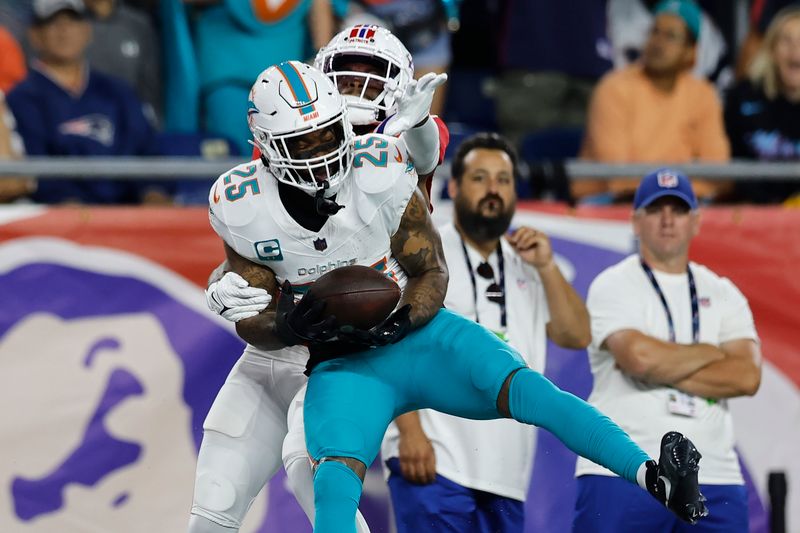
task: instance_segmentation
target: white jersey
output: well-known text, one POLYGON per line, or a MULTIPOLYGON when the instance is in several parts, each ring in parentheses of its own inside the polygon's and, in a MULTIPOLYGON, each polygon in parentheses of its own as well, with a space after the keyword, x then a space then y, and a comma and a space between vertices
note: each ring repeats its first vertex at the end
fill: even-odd
MULTIPOLYGON (((679 431, 691 439, 703 456, 699 476, 700 484, 744 484, 734 446, 733 420, 726 400, 713 401, 687 396, 694 407, 694 417, 676 413, 675 403, 670 407, 670 395, 675 393, 673 388, 645 384, 623 373, 616 365, 613 355, 600 347, 612 333, 631 328, 661 340, 669 341, 668 323, 663 305, 640 263, 639 255, 633 255, 602 272, 590 286, 587 304, 590 313, 593 339, 589 349, 589 357, 595 385, 588 401, 617 423, 652 457, 658 457, 661 436, 669 430, 679 431)), ((758 340, 752 315, 746 298, 727 278, 720 277, 704 266, 690 262, 690 268, 695 280, 699 309, 699 342, 716 345, 738 339, 758 340)), ((687 274, 671 274, 653 271, 673 317, 676 343, 692 344, 692 314, 687 274)), ((575 474, 613 475, 609 470, 579 457, 575 474)))
MULTIPOLYGON (((522 501, 526 497, 532 468, 535 432, 533 427, 506 419, 479 421, 464 419, 426 409, 419 411, 422 426, 435 450, 437 473, 463 486, 522 501)), ((546 342, 546 324, 550 320, 544 288, 536 270, 522 261, 504 238, 501 242, 504 257, 505 285, 509 342, 519 351, 531 368, 544 372, 546 342)), ((450 276, 445 302, 447 308, 472 320, 479 318, 482 325, 494 331, 501 331, 500 306, 484 297, 486 290, 492 281, 475 275, 477 302, 473 299, 472 286, 459 234, 451 223, 439 229, 450 276)), ((399 431, 393 422, 387 430, 380 453, 384 459, 398 456, 399 431)), ((473 269, 484 260, 478 252, 465 243, 473 269)), ((493 253, 488 260, 497 276, 499 272, 497 254, 493 253)))
MULTIPOLYGON (((240 165, 219 177, 212 187, 209 199, 211 224, 217 234, 237 253, 252 262, 266 266, 274 272, 279 283, 289 280, 297 292, 301 293, 320 276, 333 269, 354 264, 371 266, 386 273, 403 288, 406 281, 406 274, 391 254, 390 239, 398 228, 407 204, 417 185, 417 176, 403 141, 397 138, 374 134, 355 138, 356 151, 350 174, 343 181, 335 201, 345 207, 328 219, 319 231, 311 231, 298 224, 289 214, 279 197, 278 181, 259 160, 240 165)), ((304 363, 308 356, 308 350, 300 345, 268 353, 268 357, 304 363)))

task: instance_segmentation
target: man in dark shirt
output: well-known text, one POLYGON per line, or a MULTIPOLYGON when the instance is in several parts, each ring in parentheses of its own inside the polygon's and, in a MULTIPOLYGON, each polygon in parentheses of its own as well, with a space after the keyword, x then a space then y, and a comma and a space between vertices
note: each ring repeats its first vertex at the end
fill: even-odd
MULTIPOLYGON (((11 91, 7 98, 9 107, 16 117, 27 155, 33 156, 123 156, 150 155, 155 153, 154 133, 143 113, 142 105, 130 87, 122 81, 91 70, 85 59, 85 51, 91 39, 91 28, 83 0, 34 0, 30 33, 31 43, 37 54, 28 77, 11 91)), ((40 180, 32 199, 45 203, 72 201, 87 203, 132 203, 147 198, 151 202, 163 197, 164 191, 158 192, 159 187, 148 187, 130 182, 116 182, 104 180, 40 180)))

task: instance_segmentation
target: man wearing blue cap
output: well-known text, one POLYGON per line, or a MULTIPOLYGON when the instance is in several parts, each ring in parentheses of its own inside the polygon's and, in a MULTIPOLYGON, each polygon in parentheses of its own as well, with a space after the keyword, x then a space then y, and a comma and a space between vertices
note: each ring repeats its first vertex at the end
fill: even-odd
MULTIPOLYGON (((708 518, 690 529, 694 532, 748 532, 747 495, 734 446, 733 425, 726 398, 753 395, 760 385, 760 345, 747 300, 731 281, 688 259, 690 242, 700 229, 697 201, 688 177, 671 169, 662 169, 643 177, 634 195, 633 229, 639 244, 639 251, 600 273, 590 286, 587 300, 593 339, 588 351, 595 385, 588 401, 614 419, 650 453, 658 447, 661 433, 674 429, 689 436, 703 453, 703 468, 698 477, 709 508, 708 518)), ((598 532, 685 531, 667 510, 646 500, 624 486, 624 481, 599 465, 579 457, 576 470, 579 491, 573 530, 598 532)))

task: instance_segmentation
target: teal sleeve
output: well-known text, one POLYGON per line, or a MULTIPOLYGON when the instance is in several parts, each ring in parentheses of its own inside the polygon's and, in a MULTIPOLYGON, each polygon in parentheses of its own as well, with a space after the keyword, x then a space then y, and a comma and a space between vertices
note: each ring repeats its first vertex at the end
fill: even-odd
POLYGON ((640 465, 651 458, 614 422, 595 408, 579 398, 558 388, 542 375, 529 369, 523 369, 514 376, 510 388, 510 410, 513 418, 519 421, 541 427, 551 432, 569 448, 576 453, 608 469, 631 482, 636 483, 636 475, 640 465))

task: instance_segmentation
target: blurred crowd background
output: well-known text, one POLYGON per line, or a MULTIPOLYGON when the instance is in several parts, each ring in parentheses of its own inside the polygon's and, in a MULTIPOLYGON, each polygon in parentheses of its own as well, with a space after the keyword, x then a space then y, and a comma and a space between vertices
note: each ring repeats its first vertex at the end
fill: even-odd
MULTIPOLYGON (((450 79, 433 104, 432 112, 443 116, 451 131, 450 156, 461 140, 476 131, 500 131, 517 145, 524 165, 519 197, 582 203, 630 202, 637 179, 569 180, 563 161, 573 158, 609 163, 725 163, 731 160, 790 161, 800 160, 800 4, 786 0, 572 0, 564 3, 547 0, 87 0, 0 0, 0 159, 33 156, 150 156, 251 157, 246 116, 248 91, 260 70, 288 59, 309 60, 341 27, 355 23, 375 23, 389 28, 413 54, 417 78, 427 72, 447 72, 450 79)), ((34 176, 0 177, 0 202, 115 204, 205 204, 209 180, 36 180, 34 176)), ((800 181, 755 179, 696 181, 697 194, 707 203, 800 203, 800 181)))

